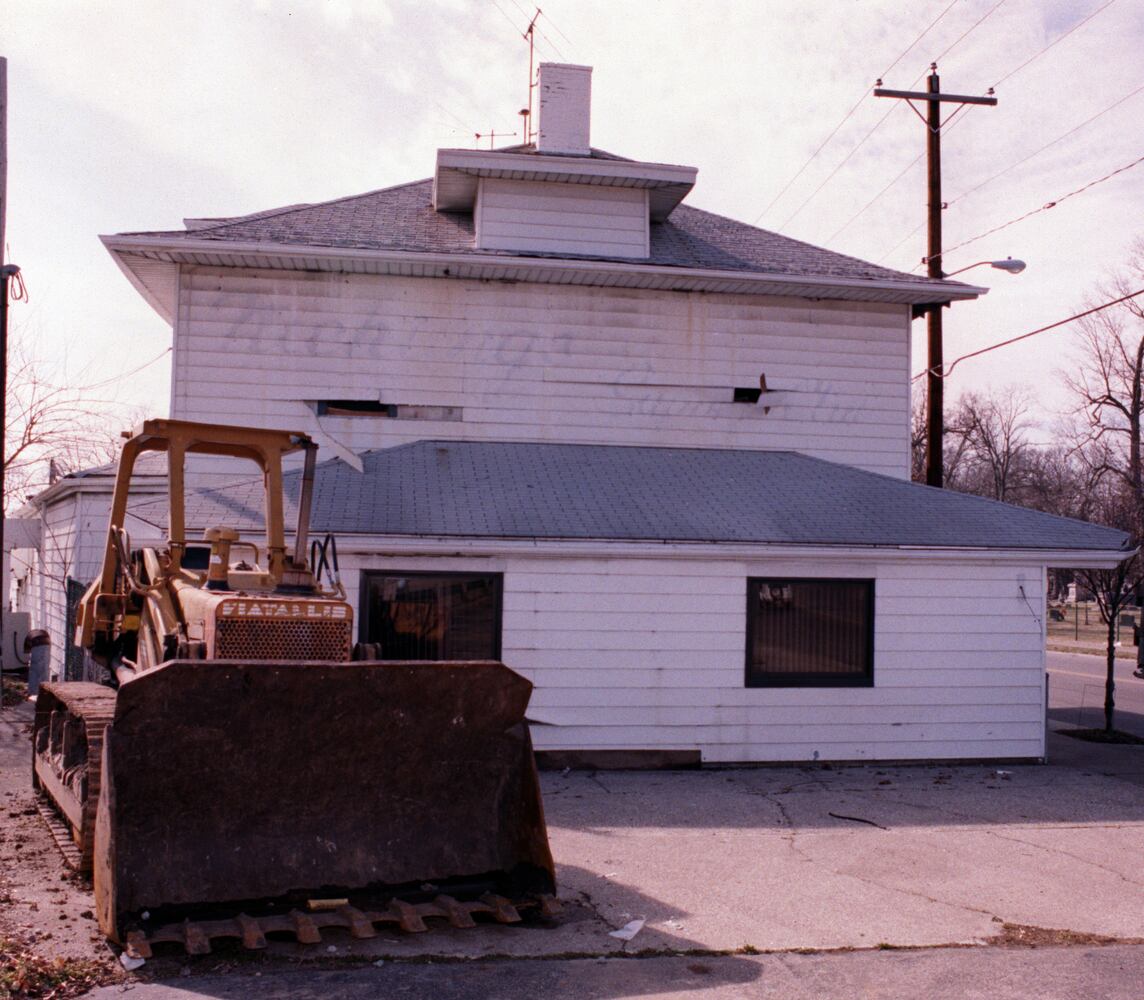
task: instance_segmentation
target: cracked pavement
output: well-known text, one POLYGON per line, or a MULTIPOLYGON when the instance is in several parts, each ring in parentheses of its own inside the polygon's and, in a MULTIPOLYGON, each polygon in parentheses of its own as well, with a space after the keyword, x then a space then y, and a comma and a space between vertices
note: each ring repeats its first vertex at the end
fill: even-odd
POLYGON ((545 775, 545 800, 554 853, 562 862, 562 891, 590 897, 594 913, 614 927, 639 917, 648 921, 629 949, 733 951, 933 946, 988 943, 1013 924, 1130 941, 1144 940, 1144 795, 1144 747, 1099 747, 1054 735, 1052 765, 786 767, 694 772, 545 775))
MULTIPOLYGON (((219 946, 214 954, 193 959, 172 950, 147 964, 135 981, 238 975, 251 987, 249 977, 297 968, 413 968, 412 963, 508 958, 560 964, 655 956, 666 982, 712 982, 672 956, 713 962, 728 989, 763 974, 751 953, 866 950, 908 963, 918 953, 879 950, 1006 944, 1031 933, 1044 943, 1126 946, 1143 967, 1144 907, 1144 747, 1085 744, 1054 733, 1051 765, 791 766, 668 772, 547 772, 541 778, 564 915, 552 924, 459 931, 441 927, 417 936, 383 932, 366 941, 328 930, 319 946, 276 940, 261 954, 219 946), (631 941, 616 939, 609 933, 636 919, 646 922, 631 941)), ((62 884, 48 861, 48 833, 24 809, 31 805, 23 727, 7 726, 0 771, 7 783, 8 834, 19 831, 43 866, 23 873, 49 886, 62 884)), ((55 926, 32 927, 40 913, 19 911, 19 918, 37 938, 48 928, 54 953, 109 954, 84 932, 71 941, 60 936, 64 922, 51 911, 55 926)), ((576 965, 578 977, 595 976, 595 966, 576 965)), ((81 887, 73 909, 90 905, 81 887)), ((0 882, 19 892, 11 870, 0 882)), ((784 966, 768 962, 768 982, 784 966)))

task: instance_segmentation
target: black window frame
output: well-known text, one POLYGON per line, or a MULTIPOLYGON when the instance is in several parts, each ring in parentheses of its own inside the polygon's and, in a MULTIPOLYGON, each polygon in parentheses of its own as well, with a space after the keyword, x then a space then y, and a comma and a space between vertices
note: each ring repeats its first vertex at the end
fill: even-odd
POLYGON ((747 613, 745 663, 745 687, 752 688, 798 687, 803 688, 874 687, 874 647, 876 608, 875 582, 874 578, 759 576, 747 578, 746 597, 747 613), (769 585, 828 584, 862 585, 865 591, 866 609, 865 635, 860 638, 864 646, 865 668, 862 673, 834 673, 807 671, 764 672, 758 669, 754 663, 755 632, 757 627, 755 615, 759 603, 758 599, 759 587, 765 583, 769 585))
MULTIPOLYGON (((492 611, 494 622, 493 649, 487 659, 501 660, 503 629, 503 572, 417 570, 413 571, 380 569, 361 570, 358 622, 359 642, 366 643, 371 642, 372 615, 373 603, 371 599, 371 581, 389 578, 425 578, 448 579, 452 581, 490 581, 493 585, 494 604, 492 611)), ((433 662, 451 662, 441 658, 428 658, 433 662)), ((473 656, 465 659, 479 659, 473 656)))

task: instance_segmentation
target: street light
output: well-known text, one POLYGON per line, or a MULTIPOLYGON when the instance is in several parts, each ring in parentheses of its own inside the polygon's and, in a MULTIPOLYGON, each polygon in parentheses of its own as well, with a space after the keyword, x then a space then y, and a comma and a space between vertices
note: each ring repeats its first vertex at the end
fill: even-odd
MULTIPOLYGON (((943 453, 944 423, 943 405, 944 399, 942 344, 941 305, 929 308, 927 315, 929 354, 927 370, 927 406, 926 423, 927 427, 926 484, 940 488, 944 486, 943 453)), ((989 266, 1015 275, 1021 273, 1026 267, 1025 262, 1011 257, 1001 260, 975 262, 949 274, 942 270, 940 257, 926 257, 921 261, 929 267, 929 276, 944 279, 979 266, 989 266)))
POLYGON ((943 277, 951 277, 975 267, 987 265, 995 269, 1002 270, 1014 275, 1021 273, 1026 267, 1026 262, 1009 257, 1003 260, 983 261, 968 265, 955 271, 943 275, 943 277))

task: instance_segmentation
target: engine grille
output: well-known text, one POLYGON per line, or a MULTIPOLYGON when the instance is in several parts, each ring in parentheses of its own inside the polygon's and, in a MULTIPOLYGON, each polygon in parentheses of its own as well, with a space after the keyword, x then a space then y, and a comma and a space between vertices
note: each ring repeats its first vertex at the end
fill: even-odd
POLYGON ((224 619, 216 623, 215 657, 219 659, 307 661, 305 660, 349 660, 352 636, 352 623, 347 621, 284 621, 246 618, 242 620, 224 619))

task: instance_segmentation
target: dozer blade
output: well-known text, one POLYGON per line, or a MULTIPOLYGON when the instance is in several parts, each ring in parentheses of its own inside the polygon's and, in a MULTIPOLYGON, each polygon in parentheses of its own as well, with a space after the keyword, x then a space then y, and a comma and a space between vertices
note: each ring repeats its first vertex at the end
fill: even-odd
POLYGON ((525 713, 532 684, 498 662, 256 662, 187 660, 167 663, 122 684, 104 742, 103 777, 95 834, 94 876, 100 925, 116 941, 141 912, 300 895, 345 896, 361 890, 474 878, 510 898, 553 893, 554 875, 525 713))

